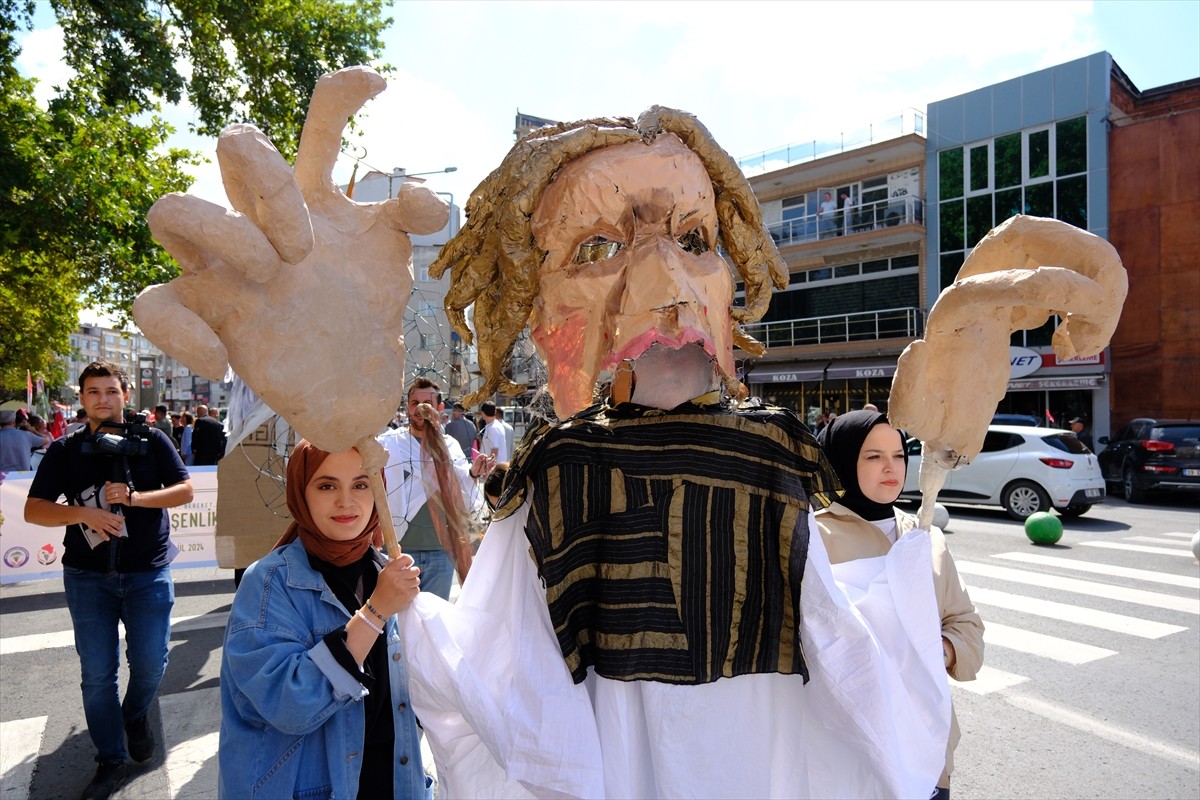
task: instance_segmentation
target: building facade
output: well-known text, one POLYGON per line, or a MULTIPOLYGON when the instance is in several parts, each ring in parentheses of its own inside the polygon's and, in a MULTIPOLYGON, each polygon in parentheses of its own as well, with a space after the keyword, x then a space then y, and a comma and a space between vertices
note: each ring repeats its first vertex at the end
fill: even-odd
POLYGON ((972 247, 995 225, 1018 213, 1059 219, 1112 241, 1129 271, 1130 295, 1111 347, 1095 357, 1060 361, 1049 345, 1058 320, 1054 316, 1041 328, 1013 333, 1011 381, 997 411, 1033 415, 1055 426, 1077 416, 1089 420, 1097 438, 1135 416, 1196 415, 1198 340, 1197 176, 1197 81, 1144 93, 1135 88, 1109 55, 1103 52, 931 104, 928 113, 929 226, 927 243, 930 258, 925 300, 928 305, 954 277, 972 247), (1178 380, 1178 393, 1167 387, 1178 380))
MULTIPOLYGON (((800 154, 799 162, 762 172, 749 179, 763 209, 764 221, 789 268, 789 286, 775 293, 763 320, 745 327, 748 333, 769 347, 763 359, 746 359, 742 364, 742 380, 766 402, 791 408, 812 424, 822 412, 844 413, 871 403, 885 410, 898 355, 923 329, 924 264, 926 259, 923 115, 913 111, 888 126, 876 127, 872 140, 822 151, 818 143, 788 149, 800 154)), ((787 160, 788 154, 778 151, 742 163, 749 172, 787 160)))

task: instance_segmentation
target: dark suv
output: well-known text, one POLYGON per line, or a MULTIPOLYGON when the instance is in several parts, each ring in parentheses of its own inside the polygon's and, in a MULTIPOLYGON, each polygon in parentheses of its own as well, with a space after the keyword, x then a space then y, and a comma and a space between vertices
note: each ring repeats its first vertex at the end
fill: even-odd
POLYGON ((1158 491, 1200 491, 1200 421, 1139 418, 1122 427, 1112 439, 1101 437, 1099 443, 1107 446, 1098 456, 1102 473, 1107 483, 1121 485, 1125 500, 1132 503, 1145 502, 1147 493, 1158 491))

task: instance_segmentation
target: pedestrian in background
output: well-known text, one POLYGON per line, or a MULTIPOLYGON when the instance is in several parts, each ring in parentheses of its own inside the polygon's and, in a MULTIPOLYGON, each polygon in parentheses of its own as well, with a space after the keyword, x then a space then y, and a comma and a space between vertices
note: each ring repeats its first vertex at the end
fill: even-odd
POLYGON ((289 457, 285 496, 293 521, 275 549, 247 569, 235 595, 226 632, 220 679, 222 714, 219 743, 219 797, 228 800, 263 798, 432 798, 432 782, 424 772, 415 714, 411 709, 395 614, 408 606, 420 590, 420 571, 406 553, 389 562, 373 544, 380 537, 379 520, 368 476, 356 449, 330 455, 301 439, 289 457))
POLYGON ((83 704, 89 734, 97 750, 97 772, 82 794, 84 800, 108 798, 127 778, 126 756, 143 763, 153 756, 156 744, 147 717, 166 668, 174 590, 169 565, 179 552, 169 537, 168 509, 193 500, 193 485, 173 443, 158 429, 145 429, 145 452, 139 455, 115 424, 123 420, 123 406, 131 398, 128 374, 111 361, 90 362, 79 376, 80 399, 88 416, 88 428, 51 444, 31 484, 24 512, 26 522, 49 527, 66 526, 62 564, 65 600, 71 616, 82 675, 83 704), (119 622, 124 624, 129 676, 124 701, 120 699, 118 677, 120 654, 119 622), (83 442, 100 434, 110 437, 100 441, 83 442))

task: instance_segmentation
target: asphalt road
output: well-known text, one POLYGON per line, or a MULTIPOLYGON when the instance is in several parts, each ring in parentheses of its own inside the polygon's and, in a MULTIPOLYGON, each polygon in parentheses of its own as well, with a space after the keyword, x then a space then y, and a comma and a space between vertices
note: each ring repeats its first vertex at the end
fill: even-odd
MULTIPOLYGON (((1066 521, 1066 535, 1056 547, 1031 546, 1020 527, 1000 510, 950 506, 949 543, 988 628, 986 666, 978 681, 952 686, 963 734, 951 789, 956 798, 1200 798, 1200 567, 1190 553, 1190 538, 1200 527, 1200 498, 1178 498, 1138 507, 1113 498, 1084 517, 1066 521)), ((60 581, 0 586, 0 800, 75 798, 94 772, 93 750, 84 725, 78 689, 78 667, 60 581)), ((218 678, 223 628, 233 591, 231 570, 191 569, 176 571, 177 596, 170 665, 151 719, 157 735, 168 746, 138 771, 117 798, 215 798, 215 758, 219 720, 218 678)))

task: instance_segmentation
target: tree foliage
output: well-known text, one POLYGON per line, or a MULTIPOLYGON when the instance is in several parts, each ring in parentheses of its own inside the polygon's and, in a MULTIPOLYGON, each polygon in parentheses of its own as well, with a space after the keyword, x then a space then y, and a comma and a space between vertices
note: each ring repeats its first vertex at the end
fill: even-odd
POLYGON ((66 41, 66 60, 77 73, 44 108, 34 97, 35 82, 18 72, 16 35, 31 26, 33 3, 28 0, 0 0, 0 388, 24 389, 26 369, 59 384, 58 357, 67 353, 80 308, 93 305, 127 321, 131 301, 148 285, 165 282, 178 274, 178 266, 152 241, 144 216, 162 194, 186 190, 192 181, 185 170, 197 155, 168 146, 171 129, 158 115, 161 102, 179 102, 186 96, 198 111, 200 133, 213 135, 230 122, 250 121, 262 128, 288 157, 295 153, 311 90, 322 73, 355 63, 367 63, 381 48, 380 33, 392 20, 379 18, 384 0, 350 3, 333 0, 246 0, 175 0, 153 4, 137 0, 52 0, 66 41), (191 64, 186 77, 179 65, 191 64))
POLYGON ((197 133, 215 136, 230 122, 250 122, 262 129, 286 158, 294 157, 312 89, 320 75, 350 65, 370 63, 383 48, 381 33, 393 20, 381 16, 387 0, 170 0, 148 3, 143 0, 52 0, 64 33, 68 64, 94 84, 102 101, 113 106, 132 102, 143 105, 156 98, 177 104, 185 95, 198 112, 197 133), (190 77, 181 72, 180 63, 190 64, 190 77))

